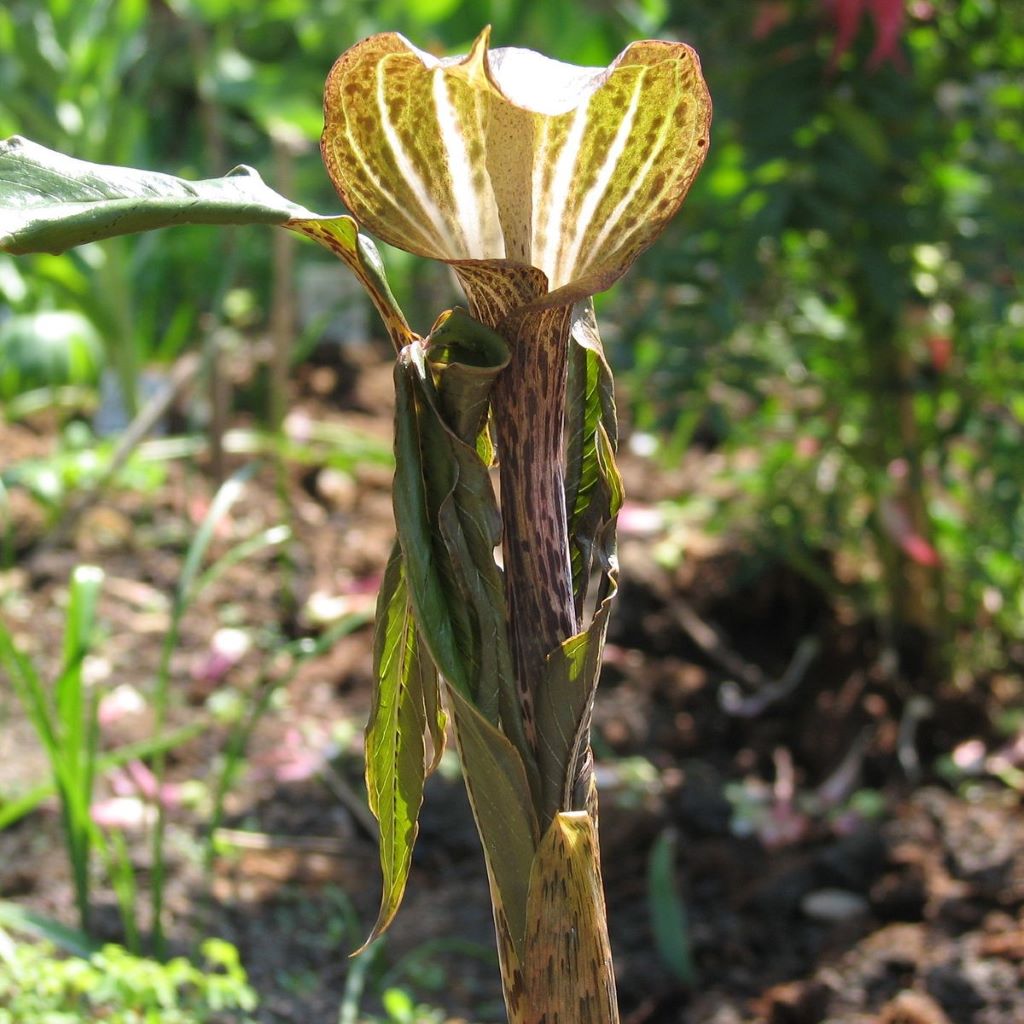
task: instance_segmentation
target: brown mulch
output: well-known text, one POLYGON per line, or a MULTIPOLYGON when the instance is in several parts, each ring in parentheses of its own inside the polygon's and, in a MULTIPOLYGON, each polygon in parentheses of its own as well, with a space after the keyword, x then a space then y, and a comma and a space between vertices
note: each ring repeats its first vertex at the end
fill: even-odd
MULTIPOLYGON (((623 1017, 628 1024, 816 1024, 1008 1024, 1024 1020, 1024 822, 1019 791, 985 774, 949 779, 936 770, 967 740, 998 747, 996 723, 1022 699, 1020 679, 937 685, 911 743, 921 770, 907 769, 905 726, 917 684, 892 680, 873 628, 836 611, 828 597, 787 569, 710 538, 687 537, 681 562, 667 569, 655 550, 673 526, 623 530, 622 582, 594 724, 602 797, 603 860, 623 1017), (733 649, 774 679, 783 674, 803 636, 816 636, 821 649, 791 693, 749 718, 724 710, 720 690, 728 675, 687 633, 681 603, 714 626, 733 649), (649 851, 671 829, 697 984, 687 989, 657 952, 649 914, 649 851)), ((202 795, 171 810, 169 917, 174 948, 187 950, 202 933, 236 941, 262 998, 263 1021, 334 1020, 349 968, 347 956, 374 917, 378 880, 374 843, 352 798, 361 787, 361 731, 369 704, 371 631, 364 626, 300 669, 255 731, 245 775, 230 795, 226 825, 242 838, 219 857, 211 879, 197 868, 207 806, 202 795)), ((210 726, 170 754, 171 781, 210 783, 228 731, 210 709, 250 697, 286 640, 315 633, 313 594, 343 610, 365 610, 393 539, 388 473, 375 465, 340 473, 313 465, 289 468, 290 519, 295 535, 285 572, 277 552, 262 552, 229 570, 189 611, 172 665, 172 725, 205 720, 210 726), (212 680, 203 674, 215 632, 242 628, 253 643, 238 663, 212 680)), ((0 614, 48 672, 57 658, 68 572, 84 559, 103 566, 109 579, 100 608, 104 637, 91 670, 104 689, 124 684, 149 696, 183 551, 214 490, 203 466, 174 463, 155 493, 112 491, 90 510, 64 546, 48 546, 46 515, 16 491, 9 510, 15 563, 0 571, 0 614)), ((430 782, 408 895, 381 959, 395 981, 459 1020, 486 1022, 501 1018, 485 880, 472 821, 458 779, 442 773, 430 782)), ((73 924, 71 890, 53 803, 0 834, 0 894, 73 924)), ((335 408, 331 380, 302 378, 298 408, 310 416, 388 436, 388 366, 372 360, 344 390, 346 411, 335 408)), ((0 795, 17 792, 45 776, 45 763, 4 679, 0 678, 0 795)), ((271 469, 264 469, 215 541, 215 553, 285 517, 271 469)), ((699 481, 699 461, 668 474, 635 457, 623 456, 631 501, 647 506, 699 481)), ((47 453, 54 443, 48 426, 0 426, 0 449, 10 461, 47 453)), ((111 724, 103 736, 108 748, 146 736, 152 719, 144 708, 111 724)), ((109 894, 100 888, 97 928, 119 937, 109 894)), ((144 884, 148 854, 139 832, 131 845, 144 884)), ((372 979, 365 1005, 372 1010, 380 993, 372 979)))

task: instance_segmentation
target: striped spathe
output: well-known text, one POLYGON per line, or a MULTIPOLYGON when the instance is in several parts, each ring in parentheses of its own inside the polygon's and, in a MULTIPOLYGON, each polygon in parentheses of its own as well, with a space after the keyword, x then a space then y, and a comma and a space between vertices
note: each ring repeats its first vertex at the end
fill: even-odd
POLYGON ((363 40, 338 59, 327 81, 322 149, 328 172, 347 206, 368 229, 387 242, 420 255, 450 262, 504 261, 531 266, 543 272, 552 300, 571 302, 609 286, 657 236, 680 205, 707 152, 711 107, 696 53, 682 42, 644 41, 631 44, 606 68, 578 68, 520 48, 488 50, 489 30, 484 30, 465 57, 440 59, 418 49, 400 35, 388 32, 363 40))

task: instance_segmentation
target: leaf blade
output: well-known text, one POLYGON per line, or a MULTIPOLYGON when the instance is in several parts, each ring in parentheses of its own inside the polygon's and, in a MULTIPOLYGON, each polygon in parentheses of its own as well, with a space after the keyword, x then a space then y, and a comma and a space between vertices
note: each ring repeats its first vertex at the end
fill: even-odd
POLYGON ((275 193, 252 168, 240 166, 223 177, 192 182, 166 174, 92 163, 72 158, 15 135, 0 142, 0 249, 17 255, 35 252, 59 253, 77 245, 109 237, 182 224, 281 224, 293 218, 317 219, 317 215, 275 193))
POLYGON ((464 769, 464 778, 485 854, 495 914, 505 922, 510 940, 519 960, 523 959, 529 919, 527 905, 530 872, 539 832, 525 767, 516 749, 505 735, 485 719, 455 687, 448 685, 446 690, 454 718, 456 739, 464 769))
POLYGON ((405 581, 401 551, 396 545, 387 567, 380 594, 374 640, 374 690, 371 716, 366 729, 365 771, 369 805, 380 826, 379 854, 383 879, 380 908, 370 936, 357 952, 361 952, 388 928, 399 908, 408 878, 426 778, 439 757, 437 731, 444 728, 437 714, 438 677, 419 640, 405 581), (434 744, 433 757, 428 761, 424 735, 430 735, 434 744))

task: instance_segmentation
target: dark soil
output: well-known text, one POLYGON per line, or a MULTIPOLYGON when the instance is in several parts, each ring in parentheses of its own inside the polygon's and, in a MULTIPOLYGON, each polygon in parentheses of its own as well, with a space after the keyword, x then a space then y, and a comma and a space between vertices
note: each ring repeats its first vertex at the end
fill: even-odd
MULTIPOLYGON (((622 457, 635 515, 622 517, 622 581, 595 718, 604 872, 625 1024, 813 1024, 820 1021, 902 1024, 1009 1024, 1024 1021, 1024 821, 1014 775, 965 764, 972 740, 983 758, 1007 742, 995 728, 1021 701, 1021 680, 1013 675, 929 685, 901 677, 873 627, 778 562, 661 522, 651 504, 696 486, 702 455, 672 473, 622 457), (649 853, 666 834, 674 840, 676 883, 686 914, 695 982, 654 938, 649 903, 673 899, 665 880, 649 878, 649 853), (788 694, 758 710, 752 689, 723 703, 723 651, 777 681, 808 636, 819 644, 788 694), (692 638, 694 620, 718 630, 719 651, 710 655, 692 638), (668 537, 683 554, 668 567, 659 552, 668 537), (956 750, 962 773, 939 772, 956 750)), ((361 801, 361 731, 369 706, 371 630, 363 626, 299 669, 253 735, 244 772, 231 792, 212 876, 200 869, 209 796, 171 806, 169 932, 175 950, 187 951, 205 934, 235 941, 261 997, 262 1021, 335 1021, 355 948, 375 916, 378 880, 375 846, 361 801)), ((289 467, 294 542, 286 554, 263 551, 228 571, 190 609, 172 666, 172 726, 205 720, 209 727, 170 752, 171 780, 212 783, 228 732, 210 711, 234 693, 251 700, 262 679, 285 671, 275 650, 294 637, 317 634, 309 598, 321 593, 343 611, 367 612, 393 537, 387 468, 370 462, 340 473, 315 464, 289 467), (238 663, 223 672, 209 667, 212 636, 223 627, 243 629, 255 642, 238 663)), ((67 573, 82 560, 102 565, 108 578, 100 612, 105 634, 92 669, 104 689, 127 684, 148 700, 183 552, 215 489, 201 463, 174 463, 158 491, 108 492, 61 538, 24 493, 11 494, 13 566, 0 574, 0 612, 48 671, 58 656, 67 573)), ((369 978, 363 1006, 378 1013, 381 989, 397 983, 460 1021, 502 1020, 485 880, 477 840, 459 780, 449 770, 431 780, 407 899, 369 978)), ((48 803, 0 834, 0 895, 75 924, 56 804, 48 803)), ((296 406, 302 416, 389 437, 390 374, 386 359, 374 357, 341 384, 331 366, 305 372, 296 406)), ((45 777, 45 764, 5 680, 0 677, 0 801, 45 777)), ((214 554, 285 517, 272 470, 259 474, 215 540, 214 554)), ((0 426, 0 450, 12 461, 52 450, 47 424, 0 426)), ((153 724, 150 704, 113 719, 103 732, 107 748, 146 737, 153 724)), ((121 938, 112 898, 101 884, 95 926, 105 938, 121 938)), ((144 887, 150 856, 142 828, 128 833, 144 887)))

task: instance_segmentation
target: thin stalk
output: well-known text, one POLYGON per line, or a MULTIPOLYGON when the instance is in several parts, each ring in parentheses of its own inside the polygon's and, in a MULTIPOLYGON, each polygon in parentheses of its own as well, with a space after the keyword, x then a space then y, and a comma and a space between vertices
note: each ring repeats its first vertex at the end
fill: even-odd
POLYGON ((98 273, 100 287, 114 336, 108 343, 111 349, 112 363, 115 369, 124 410, 129 421, 138 413, 138 388, 139 366, 138 340, 135 335, 134 297, 130 282, 130 262, 127 239, 113 238, 103 243, 103 260, 98 273))
MULTIPOLYGON (((296 346, 297 305, 295 283, 295 235, 286 231, 275 231, 272 236, 272 293, 270 315, 270 330, 272 349, 269 364, 269 430, 278 437, 283 437, 283 427, 288 404, 288 386, 292 364, 292 354, 296 346)), ((285 194, 290 194, 294 184, 294 161, 302 146, 302 139, 286 128, 271 128, 275 180, 285 194)), ((296 566, 291 545, 281 547, 278 559, 282 612, 286 619, 291 619, 297 611, 296 580, 296 566)), ((288 480, 288 471, 283 444, 275 456, 275 487, 285 521, 291 524, 294 512, 288 480)))
POLYGON ((79 566, 73 572, 70 581, 61 673, 52 689, 45 685, 29 659, 18 651, 7 628, 0 621, 0 663, 5 667, 44 748, 50 763, 54 784, 60 796, 62 820, 80 924, 83 931, 88 931, 90 913, 89 868, 95 834, 90 809, 95 769, 97 729, 95 696, 86 696, 82 668, 84 659, 94 640, 96 604, 103 576, 100 570, 92 566, 79 566))
MULTIPOLYGON (((165 938, 163 928, 164 887, 166 868, 164 854, 164 842, 166 827, 164 801, 159 798, 166 774, 166 752, 159 749, 154 756, 153 767, 157 795, 156 813, 151 842, 151 892, 153 953, 158 959, 165 955, 165 938)), ((160 736, 166 727, 169 698, 170 663, 171 656, 177 643, 181 612, 176 601, 171 625, 161 649, 154 703, 154 734, 160 736)))
POLYGON ((370 970, 384 947, 383 940, 378 940, 366 948, 361 955, 350 962, 345 988, 339 1009, 338 1024, 357 1024, 360 1013, 360 1007, 370 970))
POLYGON ((96 826, 96 844, 104 859, 118 905, 119 912, 124 930, 126 948, 135 955, 139 955, 141 951, 140 933, 137 914, 137 881, 130 854, 122 832, 116 829, 112 830, 108 842, 96 826))
MULTIPOLYGON (((154 734, 159 738, 166 727, 169 702, 171 657, 179 639, 182 619, 186 610, 205 584, 216 578, 215 567, 200 575, 200 568, 217 526, 241 495, 245 483, 255 471, 255 465, 250 465, 236 473, 219 488, 209 509, 187 552, 173 602, 170 625, 164 639, 157 674, 154 698, 154 734)), ((163 926, 164 888, 166 873, 164 846, 166 827, 166 812, 164 801, 158 797, 151 845, 152 867, 151 899, 154 954, 159 958, 164 957, 166 944, 163 926)), ((161 793, 166 773, 166 749, 160 748, 155 753, 153 767, 157 794, 161 793)))

